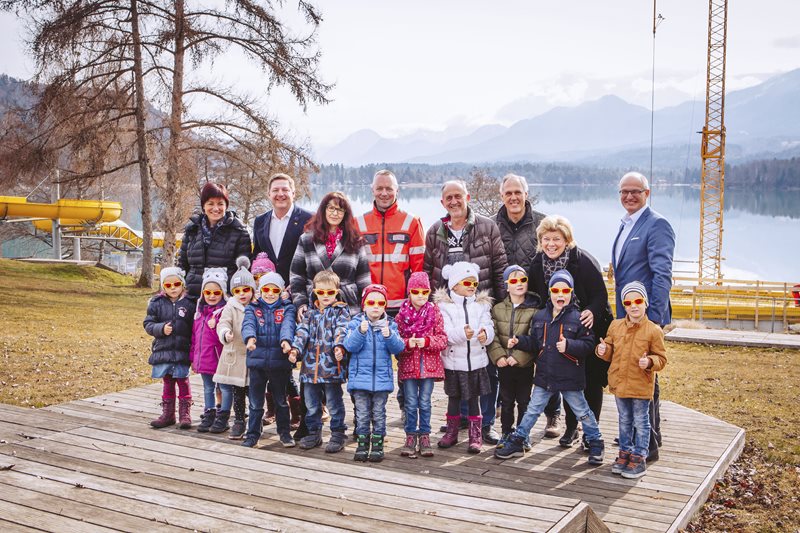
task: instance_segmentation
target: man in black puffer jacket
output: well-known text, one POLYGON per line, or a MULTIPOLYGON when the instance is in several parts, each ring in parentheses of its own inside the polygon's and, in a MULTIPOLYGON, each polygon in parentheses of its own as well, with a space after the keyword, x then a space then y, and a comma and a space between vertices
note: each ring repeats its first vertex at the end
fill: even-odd
POLYGON ((208 182, 201 191, 201 204, 203 212, 192 216, 185 227, 177 264, 186 272, 187 289, 190 297, 195 299, 199 298, 203 273, 206 268, 217 267, 226 268, 229 278, 237 271, 236 258, 242 256, 250 256, 252 247, 250 235, 245 226, 238 218, 235 212, 228 210, 228 196, 224 186, 208 182))
POLYGON ((528 193, 528 185, 524 177, 513 174, 508 174, 502 178, 500 189, 501 198, 504 204, 493 218, 499 229, 507 258, 508 264, 512 265, 516 264, 528 271, 531 261, 536 253, 538 241, 535 230, 546 215, 533 209, 528 193))

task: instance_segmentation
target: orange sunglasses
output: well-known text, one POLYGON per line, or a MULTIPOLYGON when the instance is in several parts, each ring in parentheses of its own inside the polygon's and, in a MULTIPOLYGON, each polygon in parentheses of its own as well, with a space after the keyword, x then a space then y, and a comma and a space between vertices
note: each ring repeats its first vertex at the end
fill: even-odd
POLYGON ((477 287, 479 282, 475 281, 463 280, 459 283, 465 287, 469 288, 473 287, 477 287))
POLYGON ((515 278, 509 278, 506 283, 513 285, 519 283, 525 283, 528 281, 528 277, 524 276, 523 277, 515 278))
POLYGON ((179 281, 175 281, 177 282, 167 282, 163 283, 163 287, 167 289, 170 289, 174 287, 176 288, 180 288, 183 284, 183 282, 179 281))
POLYGON ((232 294, 236 295, 243 294, 248 294, 252 292, 252 291, 251 287, 247 286, 243 286, 245 287, 237 287, 231 290, 232 294))
POLYGON ((641 305, 646 301, 642 298, 635 298, 637 299, 629 300, 625 300, 622 302, 624 307, 629 307, 633 304, 637 305, 641 305))
POLYGON ((314 289, 314 293, 318 296, 333 296, 337 294, 338 293, 338 289, 314 289))
POLYGON ((567 288, 563 288, 551 287, 549 291, 553 294, 562 294, 567 295, 571 294, 572 291, 573 293, 573 289, 568 287, 567 288))
POLYGON ((372 299, 367 299, 369 300, 365 300, 365 305, 368 306, 372 306, 385 307, 387 303, 385 300, 380 300, 380 301, 372 299))
POLYGON ((431 293, 430 289, 410 289, 409 292, 413 295, 418 295, 427 296, 431 293))
POLYGON ((283 291, 280 288, 276 287, 272 288, 265 286, 261 288, 262 295, 263 294, 268 294, 270 293, 275 294, 279 294, 283 291))
POLYGON ((220 290, 203 290, 203 295, 207 297, 214 296, 220 296, 224 293, 220 290))

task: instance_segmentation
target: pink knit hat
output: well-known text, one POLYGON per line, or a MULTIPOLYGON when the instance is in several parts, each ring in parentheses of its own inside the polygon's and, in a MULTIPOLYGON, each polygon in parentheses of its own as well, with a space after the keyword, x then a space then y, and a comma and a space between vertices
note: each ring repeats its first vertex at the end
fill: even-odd
POLYGON ((431 289, 430 284, 429 277, 427 273, 422 271, 417 271, 419 272, 414 272, 410 275, 407 286, 408 289, 431 289))
POLYGON ((362 298, 361 305, 362 309, 364 307, 364 303, 368 295, 373 292, 377 292, 382 294, 388 303, 387 290, 385 286, 380 284, 369 284, 364 290, 362 294, 362 298))
POLYGON ((274 263, 270 260, 265 252, 260 252, 252 262, 251 271, 253 275, 269 273, 270 272, 275 272, 276 270, 274 263))

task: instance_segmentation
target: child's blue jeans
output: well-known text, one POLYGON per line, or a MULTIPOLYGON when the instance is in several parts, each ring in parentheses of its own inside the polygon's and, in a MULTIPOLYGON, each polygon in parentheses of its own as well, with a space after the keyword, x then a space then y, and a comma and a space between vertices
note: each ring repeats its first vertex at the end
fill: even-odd
POLYGON ((343 396, 342 383, 319 383, 315 384, 306 382, 304 385, 304 399, 307 410, 305 421, 309 432, 315 432, 322 429, 322 397, 325 396, 327 409, 330 415, 330 428, 332 432, 347 432, 347 426, 345 423, 345 408, 343 400, 343 396))
MULTIPOLYGON (((216 405, 215 389, 217 385, 213 380, 213 374, 201 374, 203 384, 204 410, 214 409, 216 405)), ((233 392, 231 387, 225 387, 224 385, 220 385, 222 396, 221 406, 220 410, 230 410, 232 405, 233 397, 233 392)))
POLYGON ((355 409, 356 433, 360 435, 367 435, 371 434, 385 436, 386 432, 386 405, 390 392, 374 392, 359 390, 354 390, 353 394, 355 409))
MULTIPOLYGON (((582 391, 561 391, 564 400, 571 408, 582 425, 584 434, 588 441, 600 440, 602 438, 597 421, 586 400, 582 391)), ((544 411, 552 396, 558 394, 558 391, 548 391, 541 387, 534 386, 529 404, 521 422, 515 431, 516 435, 524 439, 528 438, 531 431, 539 417, 544 411)))
POLYGON ((617 397, 616 402, 619 418, 619 450, 629 452, 644 457, 648 456, 651 429, 649 415, 650 399, 621 398, 617 397))
POLYGON ((431 398, 434 385, 434 378, 426 378, 424 379, 409 379, 402 381, 401 386, 403 388, 405 403, 406 423, 404 428, 406 433, 421 434, 430 434, 431 430, 430 422, 431 416, 431 398))

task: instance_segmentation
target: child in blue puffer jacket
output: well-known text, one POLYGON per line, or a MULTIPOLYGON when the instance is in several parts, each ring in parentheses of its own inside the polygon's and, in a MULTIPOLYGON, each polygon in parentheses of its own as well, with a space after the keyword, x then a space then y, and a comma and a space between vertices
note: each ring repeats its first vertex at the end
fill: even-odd
POLYGON ((247 306, 242 327, 242 336, 247 348, 246 364, 249 372, 249 414, 248 427, 242 446, 254 447, 261 436, 264 411, 265 391, 268 388, 275 402, 277 429, 280 441, 286 447, 293 447, 295 443, 290 434, 290 424, 289 409, 286 399, 286 388, 295 360, 288 355, 295 332, 296 313, 295 306, 288 300, 280 297, 285 288, 285 283, 281 275, 271 272, 259 277, 259 289, 260 297, 254 302, 247 306))
POLYGON ((348 391, 353 395, 355 406, 356 431, 358 446, 353 459, 357 461, 381 462, 384 456, 383 447, 386 430, 386 402, 394 387, 392 355, 397 355, 404 350, 404 344, 393 319, 386 314, 387 290, 385 286, 377 284, 371 284, 364 289, 362 299, 363 313, 359 313, 349 322, 343 346, 350 354, 348 369, 349 374, 348 391))

